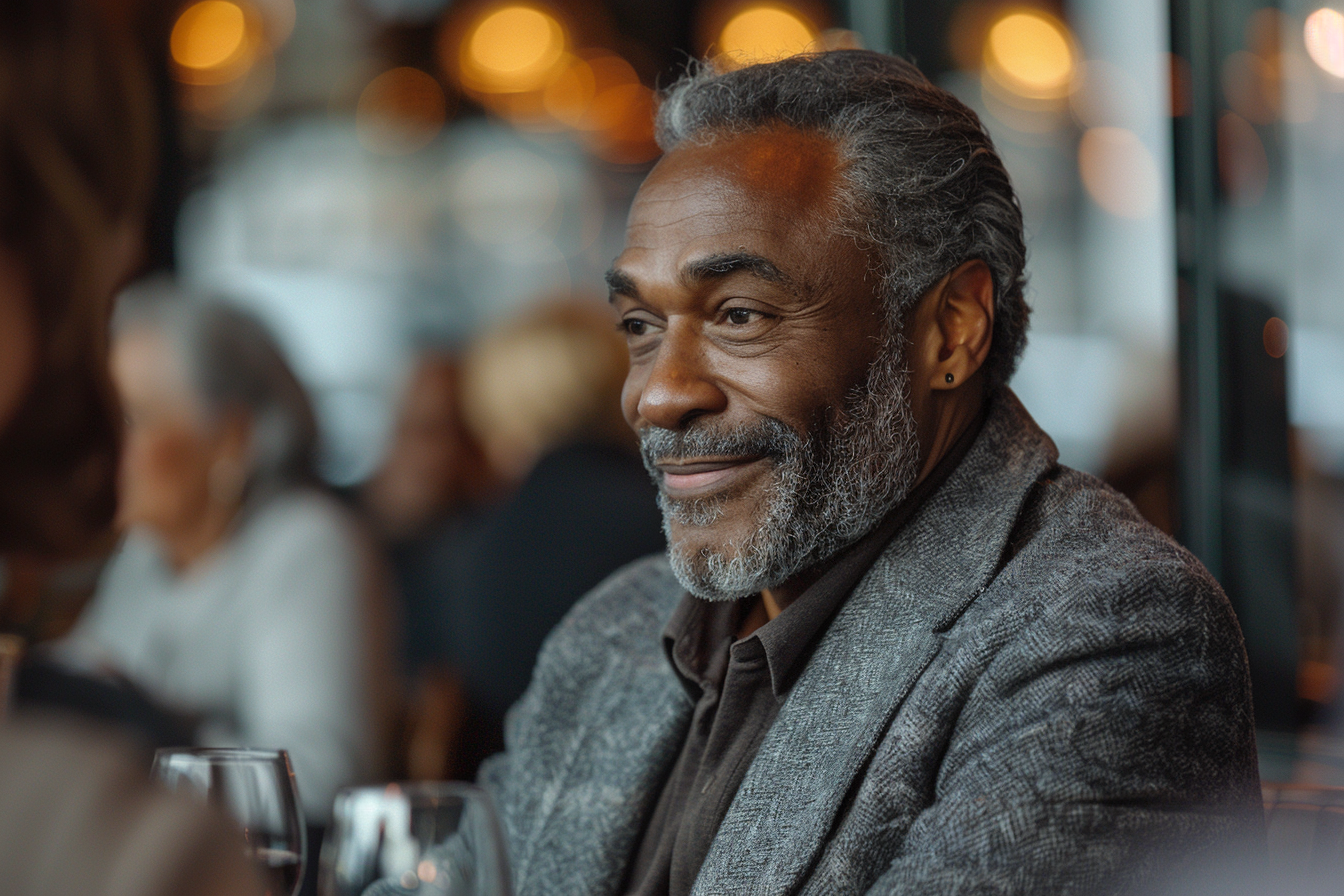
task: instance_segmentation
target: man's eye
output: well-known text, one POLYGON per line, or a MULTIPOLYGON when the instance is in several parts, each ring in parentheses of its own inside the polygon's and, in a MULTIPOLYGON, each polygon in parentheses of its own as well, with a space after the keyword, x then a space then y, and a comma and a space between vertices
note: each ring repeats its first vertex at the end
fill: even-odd
POLYGON ((728 322, 734 325, 745 325, 752 322, 756 313, 748 309, 735 308, 729 309, 726 313, 726 318, 728 322))
POLYGON ((647 327, 647 323, 643 320, 636 318, 629 318, 621 321, 620 327, 627 335, 634 336, 640 336, 645 334, 647 327))

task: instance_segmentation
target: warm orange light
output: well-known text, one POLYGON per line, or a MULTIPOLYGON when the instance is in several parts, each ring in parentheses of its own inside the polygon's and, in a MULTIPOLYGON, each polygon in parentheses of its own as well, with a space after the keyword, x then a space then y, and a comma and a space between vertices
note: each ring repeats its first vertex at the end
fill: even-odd
POLYGON ((568 58, 565 68, 547 84, 542 94, 545 113, 555 121, 579 131, 589 149, 602 159, 618 164, 641 164, 655 158, 659 152, 653 135, 654 93, 642 84, 636 71, 624 58, 603 50, 588 50, 568 58))
POLYGON ((1334 9, 1320 8, 1307 17, 1304 30, 1304 40, 1309 56, 1324 71, 1337 78, 1344 78, 1344 15, 1334 9))
POLYGON ((1262 57, 1246 51, 1231 53, 1223 62, 1221 81, 1225 98, 1229 106, 1240 115, 1255 124, 1270 124, 1279 117, 1283 98, 1280 58, 1276 55, 1272 61, 1267 61, 1262 57))
POLYGON ((1269 61, 1281 52, 1283 45, 1282 36, 1286 23, 1286 17, 1283 12, 1272 7, 1263 7, 1253 12, 1248 16, 1244 31, 1246 46, 1250 52, 1269 61))
POLYGON ((717 48, 726 63, 732 66, 743 66, 759 62, 770 61, 802 53, 818 38, 817 29, 797 11, 782 6, 767 4, 751 6, 737 13, 724 26, 719 37, 717 48))
POLYGON ((1003 87, 1018 95, 1032 99, 1059 99, 1067 94, 1075 66, 1075 55, 1067 26, 1044 11, 1030 10, 1013 12, 998 20, 990 29, 984 48, 985 68, 989 75, 1003 87))
POLYGON ((439 132, 446 120, 447 105, 442 89, 434 78, 421 70, 401 66, 379 75, 361 92, 356 111, 356 130, 362 144, 371 151, 387 155, 404 155, 417 151, 429 143, 439 132))
POLYGON ((170 49, 173 60, 181 67, 196 70, 206 70, 224 67, 244 51, 248 39, 247 16, 241 7, 227 0, 202 0, 188 8, 180 15, 171 32, 170 49))
POLYGON ((598 86, 593 67, 587 60, 574 56, 567 58, 564 64, 543 88, 542 103, 545 113, 558 122, 571 127, 581 127, 596 94, 598 86))
POLYGON ((1338 676, 1335 668, 1327 663, 1309 660, 1304 660, 1298 665, 1298 695, 1319 704, 1331 704, 1338 689, 1338 676))
POLYGON ((660 154, 654 138, 655 97, 653 91, 636 81, 612 86, 599 92, 594 99, 589 118, 593 130, 588 143, 597 155, 609 162, 628 165, 641 164, 652 160, 660 154))
POLYGON ((588 61, 594 82, 594 94, 584 117, 577 126, 582 130, 601 131, 615 126, 619 111, 624 108, 621 102, 612 99, 622 95, 621 91, 640 86, 640 81, 633 67, 621 57, 614 55, 600 55, 588 61))
POLYGON ((1084 132, 1079 143, 1078 160, 1081 179, 1089 195, 1101 208, 1116 216, 1133 219, 1145 218, 1156 208, 1159 188, 1159 174, 1156 161, 1141 139, 1131 131, 1116 127, 1093 127, 1084 132))
POLYGON ((504 93, 540 90, 564 62, 567 38, 561 25, 552 15, 535 6, 509 5, 486 12, 467 32, 460 56, 460 70, 464 85, 471 89, 489 93, 504 93))

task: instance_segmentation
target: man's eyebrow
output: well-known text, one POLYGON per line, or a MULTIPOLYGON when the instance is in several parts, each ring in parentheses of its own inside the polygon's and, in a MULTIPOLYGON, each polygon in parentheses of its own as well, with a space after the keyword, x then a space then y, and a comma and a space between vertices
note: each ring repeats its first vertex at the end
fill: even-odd
POLYGON ((733 252, 716 254, 693 260, 685 265, 681 272, 682 277, 692 282, 724 277, 734 273, 745 272, 772 283, 788 285, 793 279, 772 262, 761 256, 746 252, 733 252))
POLYGON ((633 298, 638 298, 639 292, 633 278, 621 270, 614 268, 607 271, 605 275, 605 280, 610 292, 609 301, 621 294, 633 298))

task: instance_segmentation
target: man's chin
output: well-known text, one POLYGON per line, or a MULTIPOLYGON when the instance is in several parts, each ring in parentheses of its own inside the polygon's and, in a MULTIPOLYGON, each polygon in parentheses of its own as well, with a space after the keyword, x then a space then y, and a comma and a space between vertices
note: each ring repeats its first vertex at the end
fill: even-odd
POLYGON ((758 544, 750 532, 738 540, 721 525, 707 526, 690 526, 665 519, 664 529, 668 537, 668 555, 672 570, 683 587, 698 598, 711 601, 730 601, 753 595, 775 583, 770 574, 773 565, 767 555, 769 546, 758 544))

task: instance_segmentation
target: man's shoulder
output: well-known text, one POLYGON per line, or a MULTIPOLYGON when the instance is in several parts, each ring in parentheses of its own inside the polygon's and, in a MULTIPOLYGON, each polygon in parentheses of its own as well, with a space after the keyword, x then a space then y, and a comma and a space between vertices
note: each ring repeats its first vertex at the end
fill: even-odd
POLYGON ((1046 584, 1085 581, 1100 587, 1126 583, 1164 589, 1178 587, 1221 593, 1215 580, 1188 550, 1143 518, 1127 498, 1094 476, 1058 464, 1041 478, 1024 504, 1008 543, 1003 572, 1011 578, 1036 578, 1046 584))
POLYGON ((589 651, 600 642, 609 649, 647 650, 659 647, 659 634, 685 591, 673 574, 665 554, 653 554, 635 561, 617 570, 577 602, 547 639, 542 658, 559 659, 556 655, 589 651))
POLYGON ((1195 556, 1143 518, 1125 497, 1091 475, 1057 465, 1032 489, 1009 539, 1000 570, 976 602, 982 615, 1016 620, 1013 628, 1042 630, 1058 620, 1057 635, 1097 641, 1099 651, 1121 644, 1183 644, 1194 660, 1241 667, 1245 651, 1234 613, 1222 589, 1195 556))

